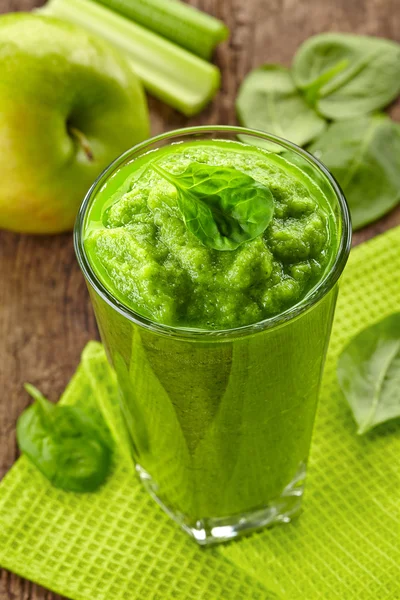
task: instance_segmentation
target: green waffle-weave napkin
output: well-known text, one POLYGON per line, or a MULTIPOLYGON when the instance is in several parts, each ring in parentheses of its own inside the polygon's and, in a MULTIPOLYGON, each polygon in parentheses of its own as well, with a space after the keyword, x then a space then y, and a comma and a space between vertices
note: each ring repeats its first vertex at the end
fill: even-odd
MULTIPOLYGON (((96 494, 78 495, 55 490, 22 456, 0 484, 0 565, 76 600, 232 600, 270 600, 272 589, 282 598, 290 600, 400 600, 400 426, 398 420, 382 426, 364 437, 357 437, 350 412, 337 386, 335 368, 337 356, 344 344, 363 327, 400 308, 400 227, 354 250, 343 279, 324 379, 313 442, 303 514, 290 525, 277 527, 218 548, 200 549, 153 503, 136 480, 128 460, 122 458, 107 484, 96 494)), ((82 363, 63 396, 64 403, 76 398, 76 390, 86 389, 85 402, 93 403, 100 376, 104 379, 99 404, 115 431, 119 430, 114 375, 106 365, 101 346, 93 342, 85 350, 82 363)), ((123 445, 120 455, 127 456, 123 445)))
MULTIPOLYGON (((0 484, 0 565, 75 600, 204 600, 253 598, 259 600, 269 598, 263 586, 215 552, 203 552, 184 534, 170 520, 148 495, 136 479, 131 461, 126 456, 123 445, 112 476, 99 492, 88 494, 67 493, 53 488, 25 457, 20 458, 0 484)), ((121 430, 115 375, 108 364, 103 347, 97 342, 90 342, 84 350, 81 363, 60 401, 64 403, 84 402, 86 407, 95 411, 99 405, 113 432, 121 430)))
POLYGON ((336 377, 337 357, 347 342, 363 328, 400 309, 400 231, 399 227, 353 250, 343 278, 323 382, 309 465, 303 515, 287 528, 276 528, 222 548, 221 553, 268 587, 277 586, 282 598, 293 600, 400 600, 400 419, 388 423, 361 437, 356 435, 356 428, 349 409, 339 389, 336 377))

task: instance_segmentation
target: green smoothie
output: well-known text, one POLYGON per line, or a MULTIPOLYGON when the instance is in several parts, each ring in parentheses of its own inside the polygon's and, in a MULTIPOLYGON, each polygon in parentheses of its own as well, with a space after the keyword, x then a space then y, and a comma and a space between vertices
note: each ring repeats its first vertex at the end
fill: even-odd
POLYGON ((288 520, 299 508, 321 376, 337 292, 335 285, 303 312, 301 306, 329 274, 338 252, 341 227, 334 202, 312 176, 287 157, 238 142, 220 139, 175 143, 146 152, 120 166, 96 191, 86 209, 82 228, 84 253, 97 282, 108 293, 108 300, 91 285, 90 292, 101 334, 110 359, 116 370, 121 390, 122 408, 132 443, 132 450, 139 474, 155 498, 200 542, 229 537, 262 524, 288 520), (228 525, 233 532, 216 534, 228 525), (203 188, 211 191, 207 197, 201 196, 203 188))
POLYGON ((237 142, 215 141, 211 142, 192 142, 170 146, 147 154, 127 167, 118 176, 119 189, 110 196, 108 188, 99 194, 87 218, 86 251, 99 277, 116 298, 134 310, 162 324, 205 329, 229 329, 257 322, 282 312, 300 300, 321 278, 336 250, 336 227, 327 201, 304 173, 281 157, 237 142), (273 219, 263 233, 232 251, 221 251, 207 247, 187 228, 178 205, 176 188, 151 166, 157 164, 170 174, 181 173, 192 163, 232 168, 267 186, 273 196, 273 219))

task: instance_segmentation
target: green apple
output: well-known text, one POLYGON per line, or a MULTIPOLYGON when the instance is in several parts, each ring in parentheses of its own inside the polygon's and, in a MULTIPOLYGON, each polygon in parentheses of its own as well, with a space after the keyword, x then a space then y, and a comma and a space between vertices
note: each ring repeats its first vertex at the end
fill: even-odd
POLYGON ((18 13, 0 16, 0 227, 26 233, 56 233, 71 229, 79 206, 91 183, 109 163, 125 150, 149 136, 149 120, 144 94, 140 83, 126 59, 106 42, 89 34, 85 30, 54 18, 32 14, 18 13))

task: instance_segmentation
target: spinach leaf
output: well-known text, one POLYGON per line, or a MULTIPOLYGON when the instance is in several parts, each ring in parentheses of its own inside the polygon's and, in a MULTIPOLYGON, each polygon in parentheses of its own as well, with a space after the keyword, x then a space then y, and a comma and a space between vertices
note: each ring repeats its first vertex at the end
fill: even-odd
POLYGON ((272 219, 274 208, 274 202, 272 194, 268 187, 256 181, 251 177, 233 168, 214 166, 193 162, 181 174, 172 174, 155 163, 151 167, 177 189, 178 206, 182 214, 186 226, 205 246, 222 251, 232 251, 242 244, 262 234, 272 219))
POLYGON ((321 114, 328 118, 338 120, 361 116, 382 108, 395 99, 400 92, 400 45, 393 41, 374 37, 337 33, 326 33, 311 37, 302 44, 295 55, 292 70, 294 80, 297 87, 303 91, 308 102, 321 114))
POLYGON ((310 146, 309 151, 322 161, 336 178, 342 188, 350 208, 353 224, 353 229, 357 229, 379 218, 399 203, 400 199, 400 125, 392 121, 385 115, 378 114, 347 121, 342 121, 331 124, 324 134, 310 146))
POLYGON ((379 424, 400 416, 400 313, 396 313, 365 329, 354 338, 350 342, 339 357, 337 371, 340 386, 351 408, 358 426, 358 433, 363 434, 379 424))
MULTIPOLYGON (((326 126, 326 122, 309 106, 301 94, 296 88, 289 70, 279 65, 265 65, 250 72, 241 84, 236 102, 236 107, 239 121, 244 126, 271 133, 291 141, 301 146, 308 143, 322 133, 326 126)), ((257 139, 257 146, 265 146, 269 148, 270 144, 257 139)))
POLYGON ((25 387, 29 394, 35 399, 35 403, 26 409, 19 418, 17 424, 17 438, 20 449, 55 487, 68 491, 81 492, 88 492, 96 490, 105 480, 110 470, 112 453, 105 436, 90 417, 81 409, 76 406, 61 406, 50 402, 32 385, 26 383, 25 387))

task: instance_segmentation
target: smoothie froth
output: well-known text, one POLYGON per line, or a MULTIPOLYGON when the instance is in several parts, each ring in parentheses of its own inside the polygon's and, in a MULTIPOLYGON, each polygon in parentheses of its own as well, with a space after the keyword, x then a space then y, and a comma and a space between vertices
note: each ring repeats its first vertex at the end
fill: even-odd
POLYGON ((303 172, 280 156, 239 143, 222 141, 176 144, 147 154, 130 165, 130 172, 110 199, 107 190, 100 193, 89 217, 85 246, 93 265, 104 284, 127 306, 157 322, 169 325, 210 329, 228 329, 257 322, 282 312, 300 301, 320 280, 329 264, 335 235, 335 228, 328 204, 321 191, 303 172), (232 251, 221 251, 206 247, 188 230, 178 206, 176 188, 150 167, 155 162, 172 174, 181 173, 192 163, 234 168, 268 187, 274 198, 274 213, 272 221, 260 236, 244 243, 232 251))

